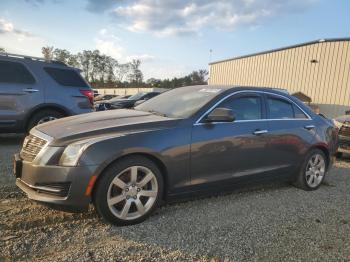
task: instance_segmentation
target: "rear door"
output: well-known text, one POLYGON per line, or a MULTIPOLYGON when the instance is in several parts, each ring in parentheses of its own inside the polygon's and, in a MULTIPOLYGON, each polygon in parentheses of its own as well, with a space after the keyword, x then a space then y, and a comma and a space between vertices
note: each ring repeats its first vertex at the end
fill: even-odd
POLYGON ((268 145, 268 138, 266 135, 268 126, 265 120, 265 113, 262 96, 254 92, 232 96, 215 107, 228 108, 232 110, 236 119, 234 122, 226 123, 199 123, 194 125, 192 131, 191 158, 191 175, 192 185, 210 184, 219 183, 223 184, 232 183, 236 180, 247 178, 253 175, 262 176, 269 168, 267 160, 270 156, 265 152, 268 145))
POLYGON ((5 60, 0 60, 0 127, 5 131, 10 131, 19 128, 23 124, 25 116, 29 110, 33 108, 38 104, 44 100, 44 93, 40 85, 34 75, 24 63, 5 60))
POLYGON ((291 100, 283 96, 268 94, 265 97, 267 110, 269 137, 270 138, 268 151, 273 162, 279 171, 279 175, 289 175, 296 172, 303 160, 304 155, 315 135, 315 130, 314 121, 296 104, 291 100))

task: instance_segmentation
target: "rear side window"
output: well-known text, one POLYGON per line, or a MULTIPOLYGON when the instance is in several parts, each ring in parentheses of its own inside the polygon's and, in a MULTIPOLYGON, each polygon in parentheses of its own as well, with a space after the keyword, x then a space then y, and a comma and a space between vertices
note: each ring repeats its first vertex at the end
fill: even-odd
POLYGON ((62 69, 49 67, 45 67, 44 70, 59 84, 64 86, 79 87, 88 87, 84 80, 82 78, 75 70, 67 69, 62 69))
POLYGON ((219 107, 227 108, 232 110, 236 120, 252 120, 261 119, 262 117, 261 102, 261 98, 257 96, 245 96, 243 97, 230 98, 228 99, 218 106, 219 107))
POLYGON ((293 106, 295 118, 300 119, 306 119, 308 118, 302 110, 298 107, 294 105, 293 106))
POLYGON ((35 80, 31 73, 28 70, 23 64, 15 62, 5 61, 0 61, 0 83, 7 83, 28 84, 34 84, 35 80))
POLYGON ((287 101, 282 99, 274 98, 269 97, 267 100, 267 105, 269 113, 269 118, 272 119, 306 119, 307 117, 303 111, 300 108, 293 104, 287 101))

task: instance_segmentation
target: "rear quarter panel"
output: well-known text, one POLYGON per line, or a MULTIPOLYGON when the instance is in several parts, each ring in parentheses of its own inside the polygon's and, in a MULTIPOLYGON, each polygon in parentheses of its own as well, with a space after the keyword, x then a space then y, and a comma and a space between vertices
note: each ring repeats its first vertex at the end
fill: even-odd
MULTIPOLYGON (((71 114, 78 114, 92 112, 92 107, 89 101, 84 95, 80 93, 80 89, 88 89, 91 87, 84 88, 65 86, 59 84, 53 79, 51 77, 44 69, 47 65, 41 65, 38 71, 38 75, 39 74, 45 89, 45 104, 55 104, 60 105, 68 109, 71 114)), ((56 67, 62 69, 67 69, 62 67, 56 67)), ((55 67, 54 65, 49 67, 55 67)))

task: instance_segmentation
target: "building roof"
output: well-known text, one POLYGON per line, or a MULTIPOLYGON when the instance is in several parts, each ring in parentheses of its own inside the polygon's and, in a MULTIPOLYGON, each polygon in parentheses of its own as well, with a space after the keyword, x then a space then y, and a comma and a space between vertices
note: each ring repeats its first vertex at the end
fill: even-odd
POLYGON ((250 54, 246 55, 239 56, 221 60, 215 61, 208 64, 210 65, 228 61, 240 59, 255 56, 270 53, 285 50, 300 47, 314 44, 328 42, 333 42, 350 41, 350 37, 346 38, 337 38, 321 39, 317 40, 289 46, 279 48, 250 54))

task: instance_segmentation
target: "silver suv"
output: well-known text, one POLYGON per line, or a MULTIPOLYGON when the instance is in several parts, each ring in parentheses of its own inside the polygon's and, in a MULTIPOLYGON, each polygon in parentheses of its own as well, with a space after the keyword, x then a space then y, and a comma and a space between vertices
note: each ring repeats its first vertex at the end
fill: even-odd
POLYGON ((93 92, 90 86, 81 76, 79 70, 68 66, 60 62, 41 58, 17 55, 5 53, 0 53, 0 133, 21 132, 26 132, 36 125, 59 118, 93 111, 93 92))

